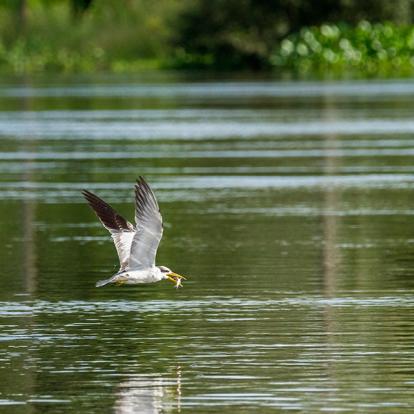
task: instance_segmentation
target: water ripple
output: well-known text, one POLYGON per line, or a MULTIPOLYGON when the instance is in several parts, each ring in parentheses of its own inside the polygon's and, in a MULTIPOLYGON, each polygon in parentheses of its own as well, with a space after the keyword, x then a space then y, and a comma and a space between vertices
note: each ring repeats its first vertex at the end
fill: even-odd
POLYGON ((373 81, 365 80, 363 81, 309 82, 302 81, 288 82, 223 82, 146 84, 111 84, 107 85, 101 84, 73 84, 68 87, 64 86, 52 86, 40 87, 28 86, 18 87, 4 86, 0 88, 0 97, 53 97, 57 98, 68 97, 86 98, 93 97, 118 97, 122 98, 139 97, 144 98, 155 97, 170 98, 187 97, 208 99, 217 98, 224 99, 228 98, 267 97, 316 97, 333 95, 337 97, 351 97, 362 96, 371 98, 414 95, 414 83, 408 80, 402 81, 393 80, 389 81, 373 81))
POLYGON ((321 297, 301 297, 277 299, 252 299, 228 297, 211 297, 206 299, 190 300, 161 300, 139 301, 114 300, 102 301, 64 301, 52 302, 48 301, 20 302, 0 302, 0 316, 6 317, 15 316, 24 316, 42 314, 85 313, 127 313, 131 312, 136 314, 147 313, 193 311, 201 309, 205 311, 213 311, 219 309, 222 317, 224 313, 237 309, 241 312, 245 309, 276 309, 280 307, 307 307, 311 308, 330 307, 344 308, 349 307, 414 307, 414 295, 400 295, 399 296, 369 297, 362 298, 350 297, 325 298, 321 297))

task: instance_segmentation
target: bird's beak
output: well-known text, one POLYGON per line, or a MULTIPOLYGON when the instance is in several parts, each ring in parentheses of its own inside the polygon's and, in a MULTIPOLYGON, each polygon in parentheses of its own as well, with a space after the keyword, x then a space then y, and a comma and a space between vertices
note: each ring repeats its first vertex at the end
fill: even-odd
POLYGON ((175 279, 177 278, 187 280, 186 277, 183 276, 173 272, 171 272, 166 275, 168 276, 175 279))
POLYGON ((183 276, 173 272, 170 272, 166 274, 166 275, 168 279, 169 280, 174 283, 177 288, 181 286, 181 280, 188 280, 183 276))

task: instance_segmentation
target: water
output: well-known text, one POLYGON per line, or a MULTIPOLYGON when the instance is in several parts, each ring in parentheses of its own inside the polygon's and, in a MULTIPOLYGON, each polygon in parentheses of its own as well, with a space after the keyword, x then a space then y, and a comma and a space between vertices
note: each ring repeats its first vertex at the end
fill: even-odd
POLYGON ((0 266, 0 410, 9 413, 214 413, 287 412, 412 413, 414 409, 414 220, 413 205, 414 183, 414 81, 331 82, 327 83, 197 79, 171 75, 150 77, 4 80, 0 88, 0 266), (94 288, 95 280, 106 278, 117 270, 117 258, 110 239, 80 195, 83 187, 98 193, 132 221, 132 186, 137 175, 145 175, 158 196, 166 227, 157 262, 189 277, 183 289, 175 290, 168 282, 138 287, 94 288))

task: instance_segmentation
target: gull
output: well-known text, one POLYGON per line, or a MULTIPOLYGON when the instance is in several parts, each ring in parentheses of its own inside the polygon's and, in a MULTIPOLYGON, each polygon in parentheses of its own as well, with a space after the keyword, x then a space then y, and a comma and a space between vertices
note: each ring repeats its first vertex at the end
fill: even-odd
POLYGON ((82 193, 90 206, 95 212, 102 224, 111 234, 119 257, 120 265, 119 271, 111 277, 97 282, 95 287, 100 287, 110 284, 137 284, 152 283, 164 280, 168 280, 174 283, 176 288, 182 286, 181 281, 184 277, 174 272, 166 266, 155 266, 155 260, 157 251, 163 232, 162 218, 156 198, 150 187, 144 178, 140 176, 135 185, 135 219, 136 225, 131 224, 114 210, 110 205, 88 190, 83 190, 82 193))

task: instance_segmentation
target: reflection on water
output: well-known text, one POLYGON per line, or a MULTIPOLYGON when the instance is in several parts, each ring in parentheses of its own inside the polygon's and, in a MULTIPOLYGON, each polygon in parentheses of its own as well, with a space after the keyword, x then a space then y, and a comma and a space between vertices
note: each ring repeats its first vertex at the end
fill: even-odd
POLYGON ((413 126, 414 88, 412 81, 364 82, 202 82, 165 75, 165 79, 111 80, 40 80, 29 85, 11 81, 0 88, 0 231, 2 276, 0 280, 0 405, 10 413, 69 413, 288 412, 412 413, 413 409, 414 270, 413 251, 414 130, 413 126), (159 252, 159 261, 190 277, 184 289, 176 290, 163 283, 148 286, 96 289, 93 283, 115 272, 118 263, 112 243, 79 194, 84 187, 98 193, 132 220, 132 182, 143 173, 157 192, 165 222, 165 236, 159 252))
POLYGON ((114 412, 118 414, 131 414, 135 413, 150 414, 157 414, 171 411, 180 412, 181 410, 180 404, 181 394, 181 369, 177 366, 177 380, 176 384, 165 382, 162 377, 158 375, 151 377, 133 377, 121 383, 120 383, 114 412))

